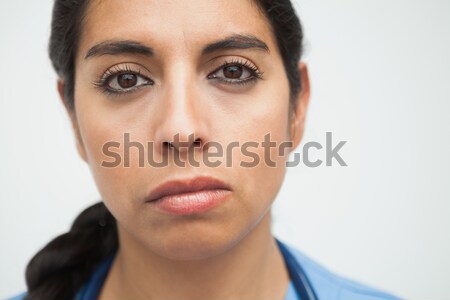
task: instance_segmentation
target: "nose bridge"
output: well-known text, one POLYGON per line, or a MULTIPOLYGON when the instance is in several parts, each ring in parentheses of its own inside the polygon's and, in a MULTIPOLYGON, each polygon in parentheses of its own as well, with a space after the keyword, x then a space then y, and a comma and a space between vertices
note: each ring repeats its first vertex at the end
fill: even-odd
POLYGON ((196 75, 193 67, 186 63, 181 61, 177 61, 166 68, 162 84, 162 91, 161 98, 157 100, 161 102, 161 110, 158 124, 155 134, 155 142, 161 146, 168 144, 180 150, 187 149, 199 140, 206 140, 206 135, 204 121, 199 111, 200 107, 200 98, 195 81, 196 75))

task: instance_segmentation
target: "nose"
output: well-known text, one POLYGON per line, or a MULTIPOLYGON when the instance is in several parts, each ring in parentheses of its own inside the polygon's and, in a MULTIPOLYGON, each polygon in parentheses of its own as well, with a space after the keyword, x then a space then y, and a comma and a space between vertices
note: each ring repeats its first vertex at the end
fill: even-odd
POLYGON ((161 98, 157 101, 161 101, 160 110, 158 114, 158 124, 155 132, 154 141, 156 147, 155 151, 162 151, 163 154, 171 150, 177 151, 181 153, 191 151, 196 148, 202 148, 207 140, 207 116, 202 108, 202 97, 199 84, 194 82, 197 76, 190 74, 187 67, 178 66, 175 72, 169 73, 165 81, 162 86, 162 91, 161 98))

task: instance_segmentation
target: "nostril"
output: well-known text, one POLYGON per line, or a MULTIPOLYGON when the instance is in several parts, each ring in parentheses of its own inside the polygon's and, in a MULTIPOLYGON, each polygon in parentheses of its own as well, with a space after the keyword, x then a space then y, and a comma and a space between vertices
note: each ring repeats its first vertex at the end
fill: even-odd
POLYGON ((199 138, 195 140, 193 144, 194 147, 200 147, 201 145, 201 139, 199 138))
POLYGON ((163 142, 163 148, 166 149, 170 149, 174 147, 172 143, 167 141, 163 142))
POLYGON ((177 141, 173 142, 165 141, 162 144, 162 148, 167 151, 167 150, 172 149, 177 149, 178 151, 182 151, 186 150, 190 148, 201 148, 203 143, 201 138, 197 138, 196 140, 192 141, 192 139, 188 142, 181 142, 177 141))

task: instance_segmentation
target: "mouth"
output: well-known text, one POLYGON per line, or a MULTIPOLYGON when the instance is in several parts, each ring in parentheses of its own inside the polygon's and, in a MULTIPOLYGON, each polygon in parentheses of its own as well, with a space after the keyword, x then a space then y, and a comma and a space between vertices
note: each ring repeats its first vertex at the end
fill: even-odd
POLYGON ((210 210, 227 200, 232 191, 230 187, 222 181, 212 177, 202 176, 184 180, 175 180, 166 182, 160 185, 150 192, 146 199, 147 203, 166 213, 178 215, 186 215, 202 213, 210 210))

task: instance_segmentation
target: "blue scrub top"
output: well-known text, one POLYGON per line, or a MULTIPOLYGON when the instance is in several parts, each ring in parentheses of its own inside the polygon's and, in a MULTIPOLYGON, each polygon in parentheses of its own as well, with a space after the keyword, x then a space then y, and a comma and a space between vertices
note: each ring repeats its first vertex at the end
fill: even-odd
MULTIPOLYGON (((304 272, 316 294, 318 299, 331 300, 392 300, 401 299, 393 295, 380 290, 348 279, 333 273, 323 267, 308 257, 298 250, 291 246, 283 243, 286 248, 292 253, 304 272)), ((75 300, 95 300, 100 292, 114 258, 115 254, 106 258, 97 268, 92 274, 90 278, 77 294, 75 300)), ((295 289, 292 281, 290 281, 284 300, 301 300, 295 289)), ((27 293, 23 293, 15 297, 8 300, 22 300, 27 293)))

